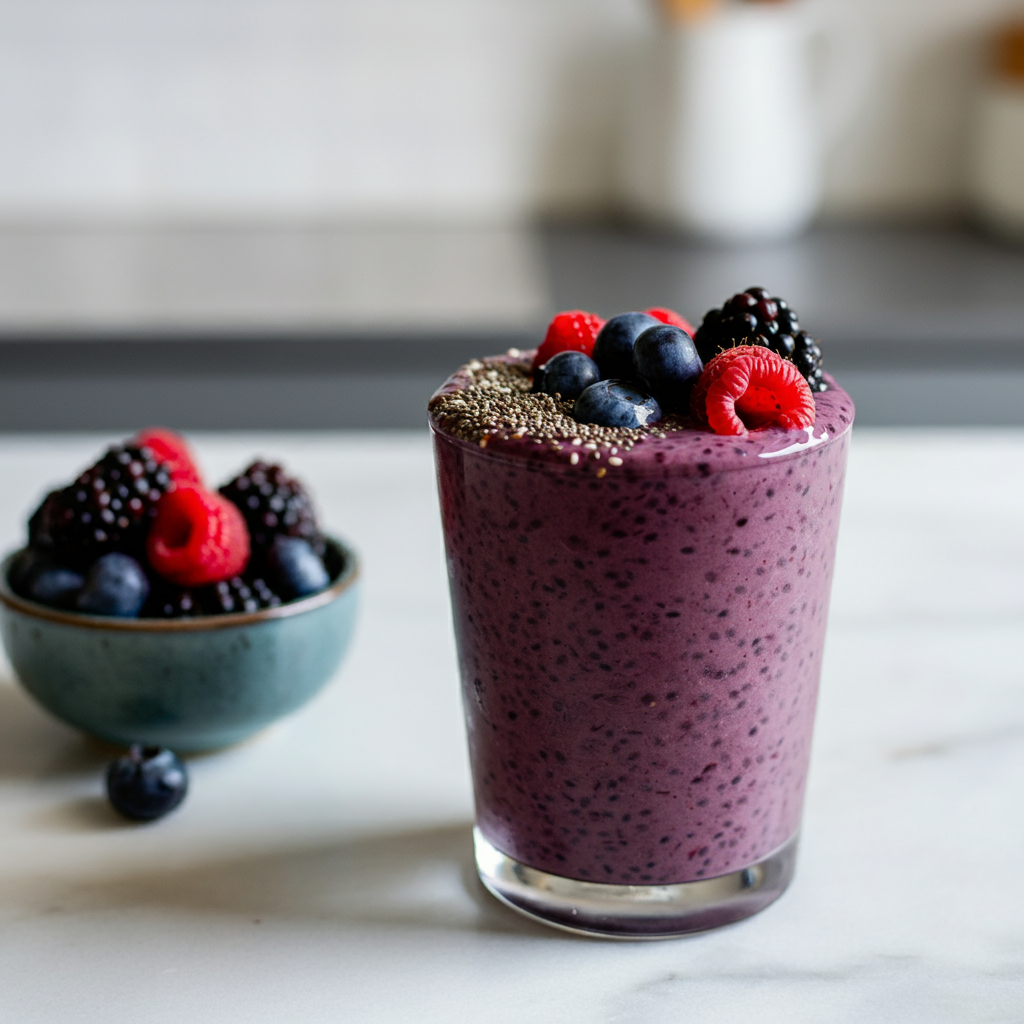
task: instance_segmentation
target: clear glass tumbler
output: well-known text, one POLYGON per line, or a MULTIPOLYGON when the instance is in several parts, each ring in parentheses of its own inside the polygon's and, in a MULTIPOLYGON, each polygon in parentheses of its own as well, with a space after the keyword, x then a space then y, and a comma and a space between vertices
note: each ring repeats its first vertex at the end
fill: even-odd
POLYGON ((741 439, 682 429, 615 455, 602 448, 531 443, 528 437, 478 445, 452 436, 431 419, 476 805, 476 860, 481 880, 503 902, 546 923, 586 933, 623 938, 664 937, 712 928, 749 916, 776 900, 792 878, 810 747, 853 405, 836 385, 816 397, 817 421, 813 431, 758 430, 741 439))

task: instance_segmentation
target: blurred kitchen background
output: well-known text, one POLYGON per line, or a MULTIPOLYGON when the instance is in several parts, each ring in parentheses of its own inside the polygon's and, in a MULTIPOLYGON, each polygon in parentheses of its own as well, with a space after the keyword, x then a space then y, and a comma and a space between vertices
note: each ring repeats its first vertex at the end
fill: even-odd
POLYGON ((760 284, 789 299, 858 404, 861 424, 1024 424, 1024 29, 1024 2, 1011 0, 466 0, 0 0, 0 430, 131 429, 153 421, 185 429, 422 427, 425 400, 448 372, 473 355, 535 346, 558 309, 586 308, 604 315, 654 305, 671 305, 693 321, 743 287, 760 284))

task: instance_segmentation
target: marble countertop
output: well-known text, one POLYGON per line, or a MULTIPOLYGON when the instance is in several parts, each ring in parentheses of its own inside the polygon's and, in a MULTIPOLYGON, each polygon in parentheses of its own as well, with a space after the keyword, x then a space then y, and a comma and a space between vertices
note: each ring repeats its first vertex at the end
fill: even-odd
MULTIPOLYGON (((365 563, 362 615, 351 654, 335 681, 307 708, 242 747, 191 760, 192 788, 184 807, 164 821, 140 828, 119 822, 101 799, 101 771, 110 753, 46 716, 3 674, 0 690, 0 1018, 21 1024, 145 1019, 150 1024, 304 1021, 518 1023, 525 1019, 573 1024, 908 1022, 1020 1021, 1024 1012, 1024 680, 1020 656, 1024 604, 1024 431, 861 431, 854 434, 801 853, 793 887, 758 917, 716 933, 657 943, 623 944, 573 938, 535 925, 497 904, 474 880, 470 838, 471 802, 428 438, 424 434, 210 435, 195 439, 210 478, 226 477, 256 452, 282 459, 315 486, 326 522, 353 541, 365 563)), ((13 547, 24 515, 44 490, 90 460, 104 439, 78 436, 0 439, 0 475, 9 499, 0 513, 0 539, 13 547)))

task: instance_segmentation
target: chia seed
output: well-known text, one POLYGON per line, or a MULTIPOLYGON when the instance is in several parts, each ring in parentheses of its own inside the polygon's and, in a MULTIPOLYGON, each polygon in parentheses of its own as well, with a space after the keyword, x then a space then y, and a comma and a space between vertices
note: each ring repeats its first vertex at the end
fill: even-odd
MULTIPOLYGON (((591 458, 600 458, 599 449, 628 452, 634 445, 648 438, 663 439, 670 433, 693 428, 688 419, 670 414, 652 425, 635 428, 607 427, 577 422, 572 416, 573 402, 532 391, 531 353, 522 354, 511 349, 507 355, 472 360, 458 370, 430 401, 428 408, 437 425, 449 435, 485 447, 489 439, 520 440, 561 448, 562 442, 584 447, 591 458)), ((610 460, 612 465, 621 465, 621 459, 610 460)))

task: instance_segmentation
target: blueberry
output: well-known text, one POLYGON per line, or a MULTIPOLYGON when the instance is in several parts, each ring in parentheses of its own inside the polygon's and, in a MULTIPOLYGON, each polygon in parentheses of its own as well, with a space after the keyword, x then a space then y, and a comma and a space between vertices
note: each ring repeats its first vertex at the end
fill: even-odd
POLYGON ((569 350, 558 353, 547 362, 542 369, 540 390, 552 396, 559 395, 565 401, 575 400, 586 388, 600 380, 600 372, 595 361, 582 352, 569 350))
POLYGON ((662 323, 655 318, 642 312, 627 312, 614 317, 603 326, 596 338, 592 357, 599 367, 602 379, 632 380, 634 376, 632 353, 633 346, 637 338, 644 330, 662 323))
POLYGON ((70 568, 56 564, 50 554, 29 548, 19 553, 11 562, 8 574, 8 580, 12 590, 23 597, 52 607, 67 608, 73 606, 75 598, 84 581, 81 575, 70 568))
POLYGON ((83 588, 78 594, 75 605, 78 610, 92 614, 125 617, 137 617, 148 596, 150 587, 145 572, 136 560, 120 552, 109 552, 98 559, 88 571, 83 588))
POLYGON ((330 578, 322 561, 305 539, 283 535, 277 535, 267 554, 266 564, 270 581, 276 591, 287 600, 311 594, 324 589, 330 584, 330 578))
POLYGON ((704 369, 691 336, 681 329, 670 325, 659 325, 643 332, 634 344, 633 357, 636 374, 645 387, 655 396, 663 409, 682 412, 688 408, 691 390, 704 369))
POLYGON ((12 558, 8 569, 7 580, 12 590, 22 596, 27 596, 27 586, 32 573, 41 566, 50 564, 50 559, 40 552, 30 547, 20 551, 12 558))
POLYGON ((184 765, 170 749, 159 747, 133 745, 127 753, 111 763, 107 771, 106 782, 108 796, 113 807, 125 817, 134 820, 147 821, 157 819, 177 807, 185 797, 188 786, 188 776, 184 765))
POLYGON ((620 380, 602 380, 584 390, 575 403, 573 415, 578 422, 604 426, 633 428, 653 423, 661 418, 661 408, 655 399, 634 387, 629 382, 620 380))
POLYGON ((62 566, 51 565, 36 568, 26 581, 25 594, 30 599, 49 606, 61 608, 72 608, 85 582, 81 574, 62 566))

